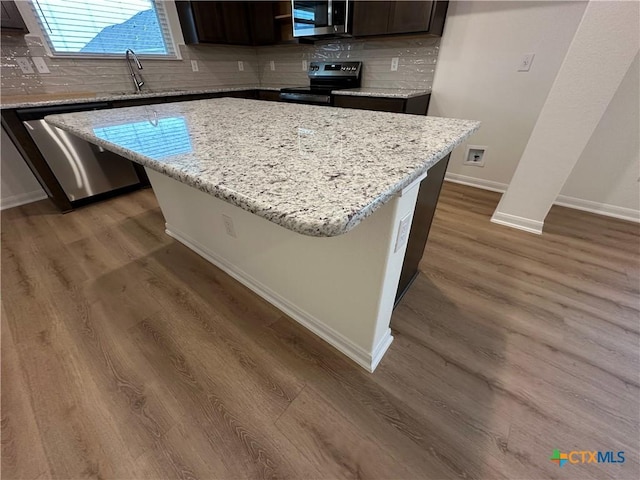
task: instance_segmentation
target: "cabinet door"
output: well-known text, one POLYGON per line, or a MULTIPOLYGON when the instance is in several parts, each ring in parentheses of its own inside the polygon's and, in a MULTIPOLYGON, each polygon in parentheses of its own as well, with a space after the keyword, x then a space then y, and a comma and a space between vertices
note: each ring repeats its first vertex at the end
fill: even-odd
POLYGON ((425 32, 429 30, 430 20, 434 2, 430 1, 397 1, 392 3, 389 15, 389 20, 387 33, 393 34, 398 33, 425 32))
MULTIPOLYGON (((238 45, 251 45, 251 38, 249 26, 248 11, 248 2, 226 2, 216 2, 221 4, 222 17, 225 33, 225 42, 238 45)), ((198 3, 210 3, 208 2, 195 2, 198 3)))
POLYGON ((21 31, 27 32, 27 29, 19 12, 14 2, 6 0, 1 0, 1 12, 0 17, 1 23, 0 25, 2 29, 21 31))
POLYGON ((225 43, 225 31, 221 9, 223 2, 196 1, 194 2, 189 2, 192 12, 197 32, 197 38, 199 42, 216 43, 225 43))
POLYGON ((391 6, 395 2, 387 1, 357 1, 353 3, 353 13, 352 28, 354 36, 381 35, 388 33, 388 24, 391 6))
POLYGON ((248 10, 252 42, 253 45, 268 45, 276 43, 275 13, 274 2, 254 1, 250 1, 248 10))

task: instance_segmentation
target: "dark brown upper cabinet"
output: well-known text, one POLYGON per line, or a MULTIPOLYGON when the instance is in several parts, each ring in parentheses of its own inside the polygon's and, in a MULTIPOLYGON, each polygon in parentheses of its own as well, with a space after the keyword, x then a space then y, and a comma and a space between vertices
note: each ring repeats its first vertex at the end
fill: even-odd
POLYGON ((1 2, 0 26, 3 33, 9 33, 16 32, 28 33, 27 28, 22 18, 14 1, 2 0, 1 2))
POLYGON ((184 38, 187 44, 208 43, 244 45, 262 45, 275 43, 276 34, 274 2, 252 1, 243 2, 229 1, 177 1, 176 4, 184 38))
POLYGON ((354 36, 367 36, 414 33, 424 33, 435 36, 442 36, 448 1, 354 1, 353 6, 352 31, 354 36))

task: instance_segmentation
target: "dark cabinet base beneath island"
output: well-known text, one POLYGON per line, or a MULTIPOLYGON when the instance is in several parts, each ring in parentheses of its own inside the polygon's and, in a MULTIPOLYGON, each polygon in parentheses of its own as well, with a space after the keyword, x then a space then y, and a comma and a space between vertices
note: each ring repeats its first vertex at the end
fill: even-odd
POLYGON ((407 247, 395 300, 395 305, 397 305, 409 288, 419 273, 419 264, 422 258, 444 179, 450 157, 450 153, 429 169, 427 176, 421 183, 414 212, 412 224, 407 243, 407 247))

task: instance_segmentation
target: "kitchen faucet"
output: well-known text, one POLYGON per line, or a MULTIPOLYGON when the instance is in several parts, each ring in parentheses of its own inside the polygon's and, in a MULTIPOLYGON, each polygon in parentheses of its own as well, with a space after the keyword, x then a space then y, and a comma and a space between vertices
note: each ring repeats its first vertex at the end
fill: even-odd
POLYGON ((145 84, 141 77, 139 80, 132 66, 130 56, 132 57, 138 69, 141 70, 143 69, 142 65, 134 51, 131 49, 126 49, 126 57, 127 63, 129 67, 130 73, 137 92, 138 94, 141 90, 141 87, 145 84))

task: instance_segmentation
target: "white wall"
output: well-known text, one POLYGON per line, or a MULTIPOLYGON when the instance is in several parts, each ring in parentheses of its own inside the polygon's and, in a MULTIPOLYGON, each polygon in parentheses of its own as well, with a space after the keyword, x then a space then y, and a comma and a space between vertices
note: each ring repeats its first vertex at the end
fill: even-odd
POLYGON ((580 207, 626 218, 637 218, 640 210, 640 120, 640 62, 637 55, 585 149, 564 186, 558 203, 580 207))
POLYGON ((450 5, 440 48, 429 111, 430 115, 482 120, 482 127, 469 142, 475 145, 488 146, 484 168, 463 165, 464 146, 454 149, 447 172, 493 182, 501 189, 510 181, 543 105, 581 19, 587 2, 453 1, 450 5), (530 72, 518 72, 517 67, 524 53, 536 53, 530 72))
MULTIPOLYGON (((640 44, 639 3, 619 1, 610 2, 590 1, 534 127, 532 133, 507 190, 501 199, 492 218, 493 222, 540 233, 546 217, 597 128, 639 51, 640 44)), ((584 179, 590 183, 599 183, 599 177, 584 179)), ((603 161, 602 170, 610 168, 603 161)), ((612 157, 611 162, 615 164, 620 160, 612 157)))
POLYGON ((0 178, 1 182, 0 193, 0 209, 9 208, 45 198, 47 198, 47 196, 4 130, 2 129, 1 141, 0 166, 0 178))

